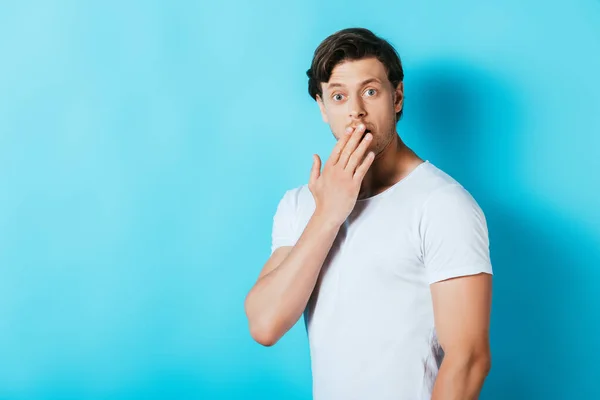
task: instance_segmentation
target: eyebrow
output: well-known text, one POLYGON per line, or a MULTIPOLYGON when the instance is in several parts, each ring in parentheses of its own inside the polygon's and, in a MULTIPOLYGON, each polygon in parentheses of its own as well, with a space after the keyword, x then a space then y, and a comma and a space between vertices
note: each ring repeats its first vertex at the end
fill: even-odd
MULTIPOLYGON (((381 83, 379 79, 375 78, 370 78, 360 83, 359 86, 363 86, 369 83, 375 82, 377 83, 381 83)), ((328 88, 341 87, 345 87, 345 84, 335 82, 328 85, 328 88)))

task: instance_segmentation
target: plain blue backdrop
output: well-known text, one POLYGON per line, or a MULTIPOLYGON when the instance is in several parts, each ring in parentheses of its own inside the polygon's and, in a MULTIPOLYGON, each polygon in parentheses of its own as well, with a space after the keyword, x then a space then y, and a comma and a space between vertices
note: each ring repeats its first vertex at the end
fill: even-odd
POLYGON ((314 49, 327 36, 345 27, 368 27, 397 47, 405 67, 405 113, 397 128, 404 140, 422 156, 454 176, 476 197, 488 217, 495 276, 492 333, 493 366, 481 399, 599 399, 600 313, 600 160, 600 1, 376 1, 203 1, 120 1, 84 2, 4 1, 0 3, 0 399, 311 399, 310 359, 303 323, 297 324, 275 347, 263 348, 249 337, 242 302, 269 254, 272 215, 284 190, 306 183, 314 152, 326 158, 335 142, 307 91, 306 74, 314 49))

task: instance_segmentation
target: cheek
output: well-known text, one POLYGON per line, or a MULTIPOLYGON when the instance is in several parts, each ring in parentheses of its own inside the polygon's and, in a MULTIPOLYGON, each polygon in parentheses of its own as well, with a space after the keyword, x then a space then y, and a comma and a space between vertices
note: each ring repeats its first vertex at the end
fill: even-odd
POLYGON ((327 114, 328 122, 330 128, 336 137, 340 137, 344 132, 348 122, 346 117, 345 119, 343 115, 341 115, 330 112, 327 114))
POLYGON ((332 125, 330 125, 330 128, 332 133, 336 140, 339 140, 344 134, 345 127, 336 127, 332 125))

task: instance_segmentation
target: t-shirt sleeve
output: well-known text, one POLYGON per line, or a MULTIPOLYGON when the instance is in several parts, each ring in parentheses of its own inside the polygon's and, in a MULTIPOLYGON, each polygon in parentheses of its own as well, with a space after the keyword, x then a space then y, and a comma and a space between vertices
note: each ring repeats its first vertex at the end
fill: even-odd
POLYGON ((271 255, 278 247, 287 246, 294 246, 297 239, 296 236, 296 197, 293 190, 288 190, 280 200, 273 218, 272 229, 272 234, 271 255))
POLYGON ((451 278, 482 273, 493 274, 489 249, 489 239, 486 219, 484 213, 470 193, 459 184, 451 184, 434 192, 425 203, 420 228, 423 260, 430 284, 451 278))

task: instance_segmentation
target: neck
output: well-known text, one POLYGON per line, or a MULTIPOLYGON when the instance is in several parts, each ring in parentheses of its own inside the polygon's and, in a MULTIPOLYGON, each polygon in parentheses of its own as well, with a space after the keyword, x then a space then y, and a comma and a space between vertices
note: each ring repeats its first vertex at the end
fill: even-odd
POLYGON ((359 195, 359 199, 371 197, 384 191, 404 178, 418 166, 424 161, 419 157, 407 146, 396 133, 380 154, 376 157, 364 178, 361 187, 359 195))

